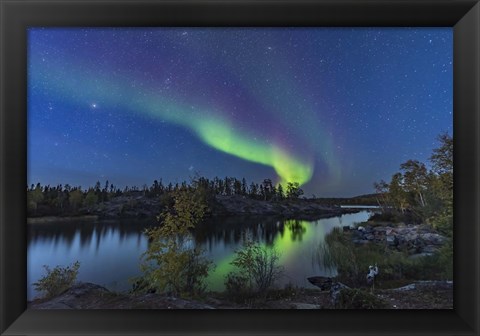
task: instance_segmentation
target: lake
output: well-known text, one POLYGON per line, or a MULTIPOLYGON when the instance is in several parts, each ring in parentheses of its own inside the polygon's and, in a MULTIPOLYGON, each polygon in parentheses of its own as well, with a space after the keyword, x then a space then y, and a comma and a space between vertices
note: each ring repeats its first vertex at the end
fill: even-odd
MULTIPOLYGON (((124 220, 126 221, 70 222, 28 225, 28 257, 27 264, 28 300, 38 296, 31 285, 46 273, 41 265, 47 265, 52 268, 58 265, 67 266, 78 260, 81 264, 78 277, 79 281, 92 282, 117 291, 125 291, 131 288, 129 279, 140 274, 139 261, 142 254, 149 245, 143 231, 156 223, 149 221, 124 220)), ((224 289, 224 276, 233 268, 230 264, 234 256, 234 252, 242 246, 242 237, 246 234, 265 245, 276 248, 281 253, 280 262, 284 269, 284 276, 277 280, 279 285, 291 284, 303 287, 314 287, 307 281, 307 277, 320 275, 327 276, 335 275, 335 270, 324 269, 315 258, 318 247, 326 235, 335 227, 349 226, 355 223, 366 221, 372 212, 364 208, 360 212, 312 221, 298 220, 289 220, 267 217, 236 217, 211 219, 199 228, 194 231, 195 243, 205 251, 207 257, 213 261, 216 267, 207 280, 209 289, 220 291, 224 289)))

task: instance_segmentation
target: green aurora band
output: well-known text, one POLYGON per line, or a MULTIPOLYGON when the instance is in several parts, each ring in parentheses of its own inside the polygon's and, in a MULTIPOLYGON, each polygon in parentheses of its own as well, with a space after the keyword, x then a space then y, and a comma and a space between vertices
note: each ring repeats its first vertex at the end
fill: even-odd
POLYGON ((182 126, 192 131, 206 144, 222 152, 238 157, 242 159, 272 167, 279 177, 279 183, 297 182, 302 185, 308 182, 312 177, 314 166, 311 160, 299 159, 280 146, 266 141, 255 141, 250 134, 242 134, 234 129, 230 122, 224 118, 222 113, 207 109, 192 109, 191 105, 177 103, 175 99, 167 99, 164 95, 160 95, 152 88, 143 88, 139 90, 132 90, 130 83, 134 80, 129 78, 113 79, 101 74, 106 72, 90 69, 86 66, 56 63, 52 65, 46 66, 38 61, 29 60, 30 70, 28 80, 34 83, 41 83, 48 79, 48 87, 53 95, 62 95, 83 104, 87 101, 97 101, 104 105, 118 106, 120 104, 126 107, 134 113, 142 114, 163 121, 182 126), (65 67, 69 69, 68 74, 64 72, 65 67), (83 88, 80 93, 78 87, 83 88))
POLYGON ((248 136, 236 132, 230 124, 220 116, 212 116, 206 112, 195 114, 185 114, 186 109, 178 105, 174 106, 170 109, 159 108, 155 102, 151 102, 145 111, 157 118, 163 118, 168 120, 173 123, 183 126, 191 130, 205 143, 218 150, 249 161, 265 165, 272 167, 280 178, 280 183, 297 182, 302 185, 310 180, 313 172, 313 164, 301 161, 278 146, 274 144, 267 144, 253 140, 248 136))
MULTIPOLYGON (((289 59, 280 57, 276 58, 265 55, 259 55, 258 62, 239 64, 237 59, 227 59, 226 62, 217 62, 220 64, 224 63, 223 71, 234 74, 238 77, 245 77, 250 79, 246 82, 255 82, 255 76, 263 71, 263 68, 267 66, 271 69, 276 69, 274 83, 265 83, 257 85, 253 88, 252 86, 244 85, 243 89, 247 91, 254 97, 268 97, 265 99, 258 99, 258 104, 263 107, 265 112, 270 114, 278 123, 289 128, 294 128, 296 136, 303 139, 308 143, 312 143, 312 137, 308 134, 317 134, 322 141, 315 142, 316 146, 309 148, 322 158, 328 169, 330 180, 329 182, 335 184, 341 179, 341 168, 339 163, 333 152, 333 143, 331 137, 328 136, 328 131, 325 125, 315 113, 318 108, 305 99, 300 99, 304 107, 301 109, 303 117, 292 124, 292 119, 299 111, 297 100, 292 97, 291 92, 293 88, 302 92, 304 96, 308 96, 308 92, 313 89, 298 80, 290 65, 289 59), (239 70, 248 66, 250 70, 246 72, 239 70), (282 92, 284 95, 277 95, 276 92, 282 92), (274 90, 271 89, 273 84, 274 90)), ((209 52, 207 47, 203 45, 196 45, 194 50, 198 50, 202 54, 208 54, 209 52)))

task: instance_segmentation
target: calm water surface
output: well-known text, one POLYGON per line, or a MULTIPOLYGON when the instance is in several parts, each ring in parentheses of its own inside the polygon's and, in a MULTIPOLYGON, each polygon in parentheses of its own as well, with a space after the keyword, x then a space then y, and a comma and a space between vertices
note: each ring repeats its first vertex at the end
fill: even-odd
MULTIPOLYGON (((28 241, 28 300, 40 295, 34 291, 32 284, 45 274, 42 264, 52 267, 59 265, 66 266, 77 260, 81 263, 78 280, 102 285, 112 290, 123 291, 132 288, 127 279, 140 275, 139 262, 142 253, 146 251, 148 244, 146 237, 143 233, 144 229, 155 224, 148 221, 110 221, 91 223, 85 222, 30 225, 28 241)), ((196 244, 204 249, 207 257, 215 263, 216 267, 207 280, 210 290, 223 290, 224 275, 232 269, 230 265, 235 251, 241 247, 243 237, 246 233, 267 246, 274 247, 281 253, 280 263, 284 268, 285 274, 278 282, 282 284, 291 283, 298 286, 311 287, 306 278, 315 275, 332 275, 333 270, 324 269, 316 260, 314 256, 319 245, 334 227, 350 225, 367 220, 371 210, 362 210, 362 212, 313 221, 293 220, 283 220, 261 217, 238 217, 211 220, 194 232, 196 244)))

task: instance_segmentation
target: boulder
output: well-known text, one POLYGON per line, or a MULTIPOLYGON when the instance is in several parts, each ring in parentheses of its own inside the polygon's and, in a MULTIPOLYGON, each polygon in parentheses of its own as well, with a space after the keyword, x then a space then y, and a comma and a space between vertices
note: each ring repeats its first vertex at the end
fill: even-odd
POLYGON ((424 233, 419 235, 419 236, 426 244, 431 245, 442 245, 444 242, 445 244, 446 239, 445 237, 439 234, 435 233, 424 233))
POLYGON ((393 246, 397 245, 398 243, 398 242, 395 236, 393 235, 387 235, 386 237, 386 241, 388 245, 393 246))
POLYGON ((314 285, 322 289, 323 290, 329 290, 331 296, 332 302, 334 305, 337 303, 338 297, 339 294, 342 289, 351 289, 348 286, 340 282, 334 281, 334 279, 332 278, 327 277, 315 276, 316 277, 311 277, 307 278, 308 281, 314 285))
POLYGON ((372 233, 373 232, 373 228, 370 226, 366 226, 364 231, 366 232, 364 233, 372 233))
POLYGON ((333 305, 336 306, 338 302, 338 297, 343 289, 349 289, 351 288, 344 284, 339 282, 335 282, 332 286, 330 292, 331 297, 333 305))
POLYGON ((333 279, 329 277, 315 276, 314 277, 310 277, 306 279, 312 284, 318 287, 322 290, 330 290, 333 283, 333 279))
POLYGON ((432 254, 433 253, 421 252, 423 253, 418 253, 410 255, 408 258, 413 260, 425 257, 431 256, 432 254))
POLYGON ((380 226, 373 228, 373 231, 377 233, 381 234, 385 233, 387 229, 385 228, 387 227, 383 227, 380 226))
POLYGON ((438 247, 433 245, 427 245, 422 248, 422 253, 428 254, 432 255, 431 254, 438 252, 438 247))

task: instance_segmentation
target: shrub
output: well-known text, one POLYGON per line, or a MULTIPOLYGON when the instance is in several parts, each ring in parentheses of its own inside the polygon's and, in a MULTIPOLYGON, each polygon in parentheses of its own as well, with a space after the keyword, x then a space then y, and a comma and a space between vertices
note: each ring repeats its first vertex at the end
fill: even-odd
POLYGON ((57 266, 52 270, 46 265, 42 266, 46 269, 47 274, 33 284, 35 290, 41 292, 45 292, 45 296, 49 298, 57 296, 61 294, 71 287, 74 283, 78 274, 80 264, 77 260, 75 263, 70 266, 63 267, 57 266))
POLYGON ((383 222, 387 222, 398 223, 404 221, 404 219, 402 215, 395 211, 389 211, 385 212, 379 212, 375 213, 370 216, 369 221, 383 222))
POLYGON ((129 283, 131 283, 132 287, 129 292, 132 294, 136 294, 141 293, 139 294, 148 293, 155 293, 156 289, 151 287, 149 281, 143 275, 141 276, 133 277, 129 279, 129 283))
POLYGON ((285 284, 283 288, 273 289, 269 290, 268 293, 268 297, 269 299, 278 300, 290 300, 296 297, 297 295, 302 293, 303 289, 294 285, 290 282, 286 284, 285 284))
POLYGON ((429 224, 431 224, 433 228, 450 237, 452 237, 453 233, 453 216, 450 214, 442 214, 437 216, 433 217, 428 220, 429 224))
POLYGON ((280 256, 275 248, 269 248, 261 246, 257 243, 250 241, 246 241, 241 250, 236 251, 236 255, 231 264, 238 268, 241 276, 247 278, 249 290, 260 292, 265 292, 274 285, 275 280, 282 274, 283 270, 278 264, 280 256))
POLYGON ((420 258, 415 262, 412 268, 408 270, 407 277, 422 280, 453 280, 453 248, 451 239, 445 243, 439 250, 432 255, 420 258))
POLYGON ((359 289, 342 289, 339 294, 336 308, 343 309, 383 309, 387 308, 387 303, 376 296, 372 294, 367 291, 359 289))
POLYGON ((248 277, 238 273, 231 272, 226 275, 225 281, 226 293, 229 298, 236 302, 246 302, 251 296, 249 281, 248 277))
POLYGON ((161 250, 151 257, 142 265, 144 272, 145 289, 152 290, 157 292, 188 297, 200 295, 203 293, 206 287, 204 281, 213 265, 212 262, 206 259, 201 250, 188 248, 184 246, 171 244, 173 245, 164 245, 161 250))
POLYGON ((163 219, 161 226, 147 230, 147 235, 150 241, 148 249, 142 256, 143 261, 141 267, 144 274, 141 285, 137 286, 136 290, 141 291, 142 289, 153 290, 157 292, 183 296, 193 296, 201 294, 205 288, 204 281, 213 265, 210 261, 206 259, 201 250, 194 248, 194 241, 191 231, 203 218, 207 205, 198 193, 182 190, 174 193, 174 204, 172 208, 167 210, 160 215, 158 219, 163 219))

